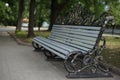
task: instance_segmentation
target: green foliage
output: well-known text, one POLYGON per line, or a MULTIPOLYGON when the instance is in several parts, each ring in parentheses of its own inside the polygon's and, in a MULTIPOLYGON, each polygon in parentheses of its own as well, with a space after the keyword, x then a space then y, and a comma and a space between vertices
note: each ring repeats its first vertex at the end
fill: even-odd
MULTIPOLYGON (((64 6, 62 10, 59 11, 62 11, 58 13, 61 13, 63 15, 73 9, 74 7, 75 6, 79 4, 83 6, 84 7, 85 7, 91 11, 91 15, 93 13, 97 15, 97 16, 101 15, 101 14, 106 11, 105 10, 104 8, 106 5, 110 5, 110 9, 109 13, 114 16, 115 16, 116 25, 120 25, 120 18, 119 20, 120 14, 119 15, 120 11, 120 4, 119 0, 61 0, 57 0, 58 4, 58 6, 62 7, 61 5, 65 3, 67 1, 67 2, 64 6)), ((18 15, 18 0, 0 0, 0 24, 7 25, 16 25, 16 23, 18 15), (7 3, 10 5, 8 7, 4 5, 7 3)), ((35 21, 36 26, 39 26, 40 27, 43 21, 47 21, 49 23, 50 20, 49 16, 50 16, 51 0, 36 0, 36 6, 35 15, 35 19, 36 23, 35 21)), ((29 1, 31 0, 25 0, 25 7, 24 16, 22 17, 27 18, 29 17, 29 1)))
POLYGON ((119 50, 120 47, 118 48, 111 49, 107 48, 103 51, 103 55, 105 62, 107 62, 109 64, 117 67, 120 68, 120 48, 119 50))
POLYGON ((120 25, 120 2, 118 3, 113 3, 109 4, 111 5, 110 15, 111 14, 115 17, 116 25, 120 25))
POLYGON ((29 16, 29 6, 30 0, 25 0, 25 8, 23 18, 28 18, 29 16))
POLYGON ((39 36, 47 38, 50 34, 50 31, 42 31, 40 32, 35 32, 36 36, 39 36))
POLYGON ((7 25, 15 25, 16 24, 17 14, 18 7, 16 6, 18 5, 16 0, 11 0, 13 1, 9 0, 1 0, 0 3, 0 24, 7 25), (8 3, 8 5, 5 4, 8 3))
MULTIPOLYGON (((50 32, 48 31, 42 31, 38 32, 40 31, 35 31, 35 35, 37 36, 46 37, 47 38, 50 34, 50 32)), ((24 39, 28 37, 26 37, 27 35, 27 31, 18 31, 16 34, 17 37, 20 38, 24 39)))
POLYGON ((24 42, 31 43, 32 39, 33 38, 27 38, 27 33, 29 32, 23 31, 19 31, 15 34, 16 36, 16 37, 24 42))
POLYGON ((120 45, 119 42, 120 44, 120 37, 106 37, 107 43, 107 44, 112 45, 120 45))
MULTIPOLYGON (((68 1, 66 5, 65 3, 65 5, 61 12, 62 14, 63 15, 68 12, 72 10, 74 7, 74 6, 78 5, 79 1, 80 0, 70 0, 69 3, 68 1)), ((65 2, 60 2, 63 3, 65 2)), ((62 1, 63 0, 61 0, 61 1, 62 1)))
POLYGON ((119 46, 120 41, 120 37, 106 37, 106 43, 107 41, 106 48, 102 53, 102 55, 103 55, 106 62, 119 68, 120 68, 120 44, 119 46))
MULTIPOLYGON (((106 12, 110 15, 115 17, 115 22, 117 26, 120 26, 120 18, 119 20, 120 16, 120 13, 119 15, 120 11, 120 0, 69 0, 60 13, 60 15, 66 16, 65 15, 65 14, 73 10, 75 6, 76 8, 76 5, 79 5, 89 10, 90 12, 90 14, 95 14, 96 16, 97 17, 98 17, 102 14, 106 12), (108 10, 106 10, 106 8, 104 7, 108 6, 108 10)), ((64 0, 58 0, 59 5, 60 4, 64 2, 66 0, 62 1, 64 0)))
POLYGON ((36 26, 41 27, 43 22, 45 22, 43 21, 49 22, 50 10, 50 1, 46 0, 36 0, 36 7, 35 14, 36 26))
POLYGON ((57 0, 58 4, 61 4, 63 1, 64 0, 57 0))
MULTIPOLYGON (((63 15, 68 12, 74 9, 74 7, 76 7, 78 5, 83 7, 89 10, 91 14, 95 14, 95 15, 99 16, 104 12, 105 12, 104 6, 105 8, 105 4, 103 4, 104 0, 69 0, 69 2, 67 2, 67 3, 62 10, 61 13, 63 15)), ((59 0, 61 1, 63 0, 59 0)))
POLYGON ((27 38, 26 35, 27 37, 27 32, 25 31, 18 31, 17 33, 16 31, 16 36, 19 38, 27 38))

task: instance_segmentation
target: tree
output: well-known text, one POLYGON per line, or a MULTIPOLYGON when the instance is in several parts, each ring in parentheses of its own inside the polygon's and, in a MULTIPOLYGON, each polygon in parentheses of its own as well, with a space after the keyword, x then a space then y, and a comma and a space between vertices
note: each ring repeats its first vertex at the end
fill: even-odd
POLYGON ((24 6, 24 0, 19 0, 19 4, 18 17, 17 21, 16 32, 19 31, 21 31, 21 27, 23 18, 24 6))
POLYGON ((120 16, 120 13, 119 15, 120 11, 120 1, 115 1, 117 2, 110 2, 110 8, 109 13, 115 17, 115 22, 117 27, 120 27, 120 18, 119 20, 120 16))
POLYGON ((35 26, 38 26, 38 31, 40 31, 40 27, 42 27, 42 24, 45 20, 45 22, 49 22, 50 8, 50 1, 46 0, 36 0, 36 4, 35 13, 35 19, 36 23, 35 21, 35 26))
POLYGON ((18 10, 18 0, 0 0, 0 24, 5 25, 13 25, 11 26, 16 25, 16 22, 18 10))
POLYGON ((50 21, 50 25, 48 30, 51 31, 52 29, 53 24, 54 24, 56 19, 58 15, 58 12, 59 14, 62 10, 63 8, 64 10, 65 5, 69 3, 70 0, 51 0, 51 8, 50 21))
POLYGON ((57 0, 51 0, 51 10, 50 21, 50 25, 48 30, 51 31, 52 27, 52 26, 54 23, 57 16, 58 10, 58 5, 57 0))
POLYGON ((34 37, 35 35, 33 30, 34 24, 34 17, 35 5, 35 0, 30 0, 30 4, 29 13, 29 20, 28 33, 27 37, 30 38, 30 37, 34 37))

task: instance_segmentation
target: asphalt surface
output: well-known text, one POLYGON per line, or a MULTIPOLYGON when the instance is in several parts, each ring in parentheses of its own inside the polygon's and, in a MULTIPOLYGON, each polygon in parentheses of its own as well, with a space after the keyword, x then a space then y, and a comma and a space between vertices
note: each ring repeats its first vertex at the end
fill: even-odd
MULTIPOLYGON (((1 32, 6 31, 15 31, 16 27, 14 26, 0 26, 0 31, 3 31, 1 32)), ((22 27, 21 30, 26 31, 28 30, 28 27, 22 27)), ((47 30, 47 28, 45 27, 41 27, 40 30, 47 30)), ((36 31, 38 30, 38 27, 35 27, 33 28, 35 32, 36 31)))
MULTIPOLYGON (((32 47, 28 46, 23 46, 18 44, 8 35, 6 31, 0 31, 0 80, 69 80, 64 76, 67 75, 67 71, 65 69, 63 65, 63 62, 55 61, 47 61, 45 56, 44 56, 42 52, 34 51, 34 49, 32 47)), ((76 80, 79 80, 120 80, 120 76, 113 74, 114 77, 110 78, 80 78, 76 80)), ((74 80, 73 79, 69 79, 72 80, 74 80)), ((74 79, 75 80, 77 79, 74 79)))

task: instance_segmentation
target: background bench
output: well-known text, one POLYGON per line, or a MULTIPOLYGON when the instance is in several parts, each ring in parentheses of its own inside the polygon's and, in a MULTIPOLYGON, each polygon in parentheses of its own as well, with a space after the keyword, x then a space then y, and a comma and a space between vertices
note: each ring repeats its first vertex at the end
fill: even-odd
MULTIPOLYGON (((100 74, 98 74, 98 70, 99 71, 103 72, 102 76, 110 76, 108 68, 101 64, 101 62, 103 59, 103 57, 101 55, 101 51, 104 49, 105 45, 105 38, 102 37, 102 35, 105 29, 105 24, 108 22, 106 21, 104 25, 101 27, 86 26, 82 26, 64 25, 53 25, 53 30, 52 28, 51 35, 47 38, 45 38, 38 36, 34 38, 32 43, 34 48, 36 49, 40 48, 44 49, 44 53, 47 57, 48 58, 56 58, 58 56, 63 59, 64 59, 64 64, 67 71, 71 73, 66 77, 81 77, 80 75, 76 75, 76 73, 82 73, 84 71, 89 69, 92 74, 90 72, 89 77, 91 76, 94 75, 96 77, 100 76, 100 74), (103 42, 101 46, 99 44, 102 39, 103 41, 103 42)), ((86 76, 82 76, 82 77, 86 77, 86 76)), ((87 76, 88 77, 88 74, 87 76)))

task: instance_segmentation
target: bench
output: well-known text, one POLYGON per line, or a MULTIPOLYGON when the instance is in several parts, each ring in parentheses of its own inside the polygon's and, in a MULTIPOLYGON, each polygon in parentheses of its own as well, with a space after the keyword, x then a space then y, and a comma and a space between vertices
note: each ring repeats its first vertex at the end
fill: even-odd
MULTIPOLYGON (((35 49, 44 49, 44 53, 47 57, 48 58, 54 58, 59 57, 63 59, 64 61, 64 63, 65 69, 70 73, 66 76, 69 77, 86 77, 82 74, 79 74, 86 71, 87 69, 88 71, 90 70, 89 76, 87 75, 88 78, 89 77, 95 75, 93 76, 97 77, 101 75, 96 72, 100 72, 99 71, 103 73, 102 76, 110 76, 110 74, 108 69, 106 66, 102 65, 101 60, 102 62, 103 58, 101 55, 101 51, 105 48, 105 42, 106 44, 105 38, 102 37, 102 35, 105 29, 105 24, 109 21, 106 21, 104 25, 101 27, 88 26, 84 26, 66 25, 53 25, 53 27, 50 36, 47 38, 45 38, 38 36, 34 38, 32 44, 35 49), (101 42, 102 41, 101 47, 99 43, 101 42)), ((87 73, 89 72, 85 72, 87 73)))

